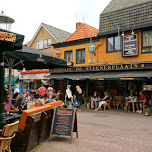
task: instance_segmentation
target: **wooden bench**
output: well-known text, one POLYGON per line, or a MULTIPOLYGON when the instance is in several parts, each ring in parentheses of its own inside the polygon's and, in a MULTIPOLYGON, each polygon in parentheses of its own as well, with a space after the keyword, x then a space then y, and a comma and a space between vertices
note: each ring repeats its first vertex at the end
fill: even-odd
POLYGON ((62 105, 62 101, 57 101, 55 102, 49 103, 43 106, 34 108, 33 109, 25 110, 22 113, 22 114, 18 128, 19 129, 15 132, 16 134, 15 138, 12 140, 11 147, 12 151, 17 152, 27 152, 32 150, 38 146, 40 144, 46 140, 49 136, 53 115, 54 109, 52 108, 62 105))

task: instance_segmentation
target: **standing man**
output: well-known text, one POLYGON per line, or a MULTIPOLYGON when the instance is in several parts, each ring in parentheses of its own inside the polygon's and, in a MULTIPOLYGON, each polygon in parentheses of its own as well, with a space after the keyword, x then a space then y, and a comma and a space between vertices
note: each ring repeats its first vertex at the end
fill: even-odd
POLYGON ((38 91, 40 95, 39 99, 40 97, 40 99, 44 98, 45 92, 46 94, 46 89, 43 84, 42 84, 40 88, 39 87, 38 91))

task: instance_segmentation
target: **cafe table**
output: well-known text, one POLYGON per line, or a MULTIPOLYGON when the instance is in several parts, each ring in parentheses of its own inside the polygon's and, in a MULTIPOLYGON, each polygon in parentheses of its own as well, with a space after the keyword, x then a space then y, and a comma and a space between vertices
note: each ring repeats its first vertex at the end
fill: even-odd
POLYGON ((133 111, 134 113, 135 111, 135 103, 139 102, 136 100, 130 100, 125 102, 132 103, 133 111))
POLYGON ((11 113, 7 115, 6 113, 4 119, 6 122, 7 123, 11 123, 17 120, 19 120, 22 114, 15 113, 11 113))

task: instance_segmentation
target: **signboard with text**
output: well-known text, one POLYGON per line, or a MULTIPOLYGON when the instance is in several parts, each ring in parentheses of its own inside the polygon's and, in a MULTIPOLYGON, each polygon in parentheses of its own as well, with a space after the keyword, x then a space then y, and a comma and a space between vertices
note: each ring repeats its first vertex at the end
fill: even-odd
POLYGON ((70 140, 70 144, 71 143, 73 132, 76 132, 77 133, 77 137, 78 137, 77 124, 77 120, 76 109, 68 109, 60 108, 56 108, 54 112, 53 120, 50 134, 50 139, 52 135, 56 135, 71 136, 70 140))
POLYGON ((138 54, 138 34, 128 34, 130 35, 125 35, 123 38, 123 57, 133 56, 137 56, 138 54))

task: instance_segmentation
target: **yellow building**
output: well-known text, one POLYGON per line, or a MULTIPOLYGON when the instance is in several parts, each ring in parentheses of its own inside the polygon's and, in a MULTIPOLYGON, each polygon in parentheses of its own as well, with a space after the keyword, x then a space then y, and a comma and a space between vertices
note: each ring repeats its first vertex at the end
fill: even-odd
POLYGON ((109 4, 105 9, 100 15, 99 34, 96 29, 89 33, 84 31, 87 31, 89 26, 87 24, 83 24, 68 38, 63 42, 58 43, 54 44, 54 55, 58 55, 60 57, 68 60, 74 62, 74 67, 66 69, 55 69, 51 71, 50 78, 55 80, 64 79, 68 79, 68 81, 57 81, 58 87, 57 89, 62 89, 66 84, 73 83, 81 85, 83 89, 87 90, 88 95, 93 94, 94 89, 103 93, 103 90, 110 90, 109 92, 114 95, 113 89, 116 89, 119 94, 124 94, 126 90, 133 88, 139 92, 143 88, 143 84, 151 84, 152 70, 152 27, 152 21, 150 17, 152 14, 150 6, 152 5, 152 3, 150 0, 146 0, 144 3, 140 1, 135 1, 131 4, 126 0, 124 5, 119 5, 122 4, 122 0, 112 0, 109 4), (89 82, 89 84, 86 83, 86 78, 89 82), (91 88, 87 89, 86 84, 91 88), (74 80, 80 80, 78 81, 73 81, 74 80), (128 13, 131 11, 133 13, 128 13))

